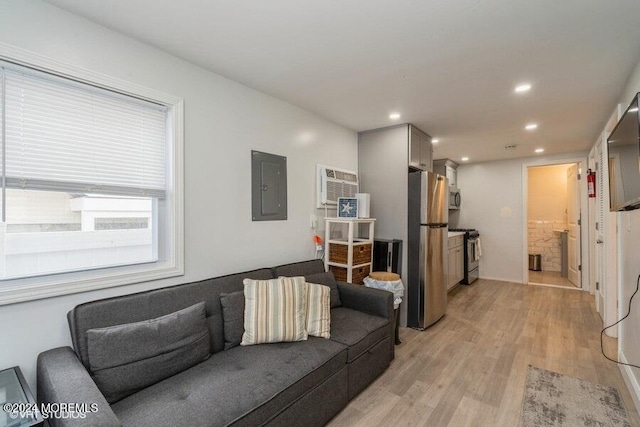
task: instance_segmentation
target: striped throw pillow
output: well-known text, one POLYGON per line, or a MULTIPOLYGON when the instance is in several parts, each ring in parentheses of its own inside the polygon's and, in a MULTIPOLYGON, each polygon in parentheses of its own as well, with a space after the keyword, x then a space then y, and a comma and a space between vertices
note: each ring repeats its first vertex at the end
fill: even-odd
POLYGON ((306 326, 308 335, 330 339, 330 296, 331 288, 323 285, 311 283, 307 283, 307 301, 306 326))
POLYGON ((306 340, 308 335, 306 329, 306 298, 307 286, 304 277, 295 277, 287 278, 283 277, 278 279, 260 280, 244 279, 245 312, 244 317, 244 331, 241 344, 243 346, 265 343, 300 341, 306 340))

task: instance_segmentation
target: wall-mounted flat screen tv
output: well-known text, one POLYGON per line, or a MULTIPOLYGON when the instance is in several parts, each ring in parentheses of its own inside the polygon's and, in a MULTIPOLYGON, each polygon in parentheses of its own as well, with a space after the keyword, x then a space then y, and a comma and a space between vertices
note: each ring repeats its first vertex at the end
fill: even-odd
POLYGON ((631 210, 640 208, 640 117, 638 109, 638 93, 634 98, 607 140, 609 176, 610 210, 615 211, 631 210))

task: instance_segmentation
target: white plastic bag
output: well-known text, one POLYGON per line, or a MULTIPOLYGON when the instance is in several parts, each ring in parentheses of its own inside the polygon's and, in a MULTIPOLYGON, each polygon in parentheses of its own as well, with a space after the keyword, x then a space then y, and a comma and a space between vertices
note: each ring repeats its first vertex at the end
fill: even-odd
POLYGON ((402 301, 402 298, 404 294, 404 286, 401 280, 391 281, 381 281, 372 279, 369 277, 365 277, 364 282, 365 286, 372 288, 380 289, 388 291, 394 293, 394 309, 397 309, 402 301))

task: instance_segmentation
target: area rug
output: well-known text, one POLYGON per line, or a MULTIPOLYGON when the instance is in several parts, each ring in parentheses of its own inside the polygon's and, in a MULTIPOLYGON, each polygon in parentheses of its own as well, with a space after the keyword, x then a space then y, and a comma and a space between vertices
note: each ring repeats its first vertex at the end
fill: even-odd
POLYGON ((529 365, 526 379, 525 390, 520 422, 520 427, 563 426, 620 426, 631 427, 630 422, 619 392, 617 388, 593 383, 535 367, 529 365))

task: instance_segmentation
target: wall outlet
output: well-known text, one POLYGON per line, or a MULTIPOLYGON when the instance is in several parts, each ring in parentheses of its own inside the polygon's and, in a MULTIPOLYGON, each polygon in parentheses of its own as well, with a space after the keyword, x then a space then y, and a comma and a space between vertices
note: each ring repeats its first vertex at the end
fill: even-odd
POLYGON ((318 220, 317 215, 313 214, 311 214, 310 217, 310 228, 316 230, 318 226, 318 220))

